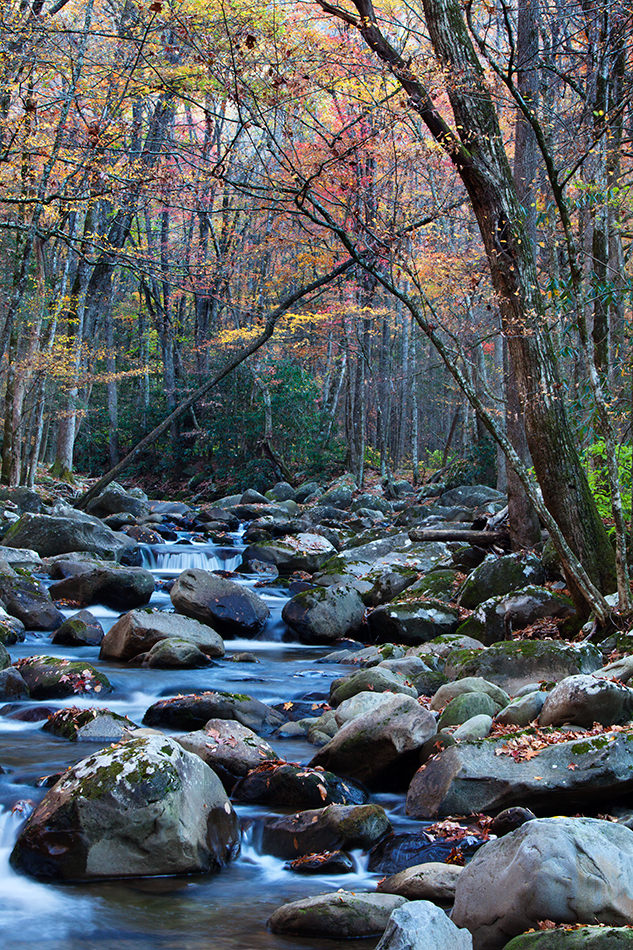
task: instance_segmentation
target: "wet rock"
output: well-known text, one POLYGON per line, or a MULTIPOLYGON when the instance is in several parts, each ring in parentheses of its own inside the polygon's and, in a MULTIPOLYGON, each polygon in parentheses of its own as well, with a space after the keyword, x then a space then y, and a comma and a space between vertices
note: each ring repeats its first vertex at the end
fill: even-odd
POLYGON ((210 625, 223 636, 239 636, 252 637, 261 631, 269 617, 269 609, 260 596, 235 582, 200 569, 188 569, 178 576, 170 591, 172 603, 178 612, 210 625))
POLYGON ((417 691, 407 683, 405 677, 379 667, 364 669, 345 677, 333 681, 330 690, 330 705, 336 706, 360 692, 367 691, 400 693, 410 696, 417 697, 417 691))
POLYGON ((372 637, 380 641, 389 640, 410 644, 421 644, 440 636, 455 633, 460 623, 458 611, 440 601, 428 598, 416 599, 406 597, 376 608, 369 613, 367 620, 372 637))
POLYGON ((480 604, 473 613, 458 628, 459 633, 477 638, 488 644, 509 638, 512 632, 522 629, 543 618, 553 618, 564 622, 563 631, 569 633, 574 632, 581 624, 570 597, 543 587, 532 586, 516 592, 492 598, 480 604))
POLYGON ((131 730, 136 730, 136 725, 128 717, 122 716, 105 708, 89 708, 67 707, 57 711, 49 717, 43 728, 47 732, 70 741, 92 741, 106 743, 118 742, 131 730))
POLYGON ((0 642, 0 670, 4 670, 11 665, 11 661, 10 656, 3 643, 0 642))
POLYGON ((23 622, 16 617, 10 616, 5 610, 0 607, 0 642, 6 645, 12 645, 25 640, 25 626, 23 622))
POLYGON ((88 513, 101 518, 106 516, 125 512, 139 518, 146 517, 150 512, 150 507, 146 500, 141 499, 128 493, 123 487, 115 482, 111 482, 100 495, 90 501, 87 507, 88 513))
POLYGON ((10 666, 0 671, 0 700, 4 701, 19 700, 29 697, 29 691, 23 678, 17 669, 10 666))
POLYGON ((354 863, 351 857, 343 851, 332 851, 305 855, 288 862, 284 867, 293 872, 303 874, 317 874, 321 875, 342 874, 349 873, 354 870, 354 863))
POLYGON ((435 720, 431 713, 419 705, 415 699, 406 695, 397 695, 367 712, 347 722, 336 734, 312 759, 311 765, 323 767, 374 786, 406 787, 419 762, 419 750, 437 731, 435 720))
POLYGON ((98 519, 71 509, 64 509, 62 513, 51 515, 25 513, 5 534, 2 543, 15 547, 27 547, 35 549, 40 556, 45 557, 71 552, 84 551, 93 553, 102 558, 119 560, 125 551, 134 547, 134 542, 122 534, 113 532, 98 519))
POLYGON ((53 634, 52 641, 55 644, 70 646, 99 646, 104 638, 104 632, 102 626, 88 610, 82 610, 66 620, 61 625, 53 634))
POLYGON ((197 756, 192 755, 166 736, 138 737, 93 754, 67 771, 36 808, 19 835, 11 860, 18 869, 39 878, 72 881, 152 875, 181 874, 220 869, 239 849, 238 820, 215 773, 197 756))
POLYGON ((232 795, 234 800, 239 802, 305 809, 322 807, 329 804, 354 805, 365 804, 369 796, 365 789, 355 783, 323 770, 286 763, 266 763, 251 771, 235 785, 232 795))
POLYGON ((324 643, 357 634, 362 625, 365 609, 363 602, 357 591, 351 588, 339 585, 328 587, 315 587, 297 594, 286 603, 282 612, 282 619, 297 635, 302 642, 311 643, 324 643))
POLYGON ((221 637, 209 626, 189 617, 153 609, 151 610, 134 610, 127 613, 116 622, 103 639, 100 654, 101 658, 126 662, 149 651, 160 642, 172 638, 183 641, 196 648, 208 657, 220 657, 224 655, 224 644, 221 637))
POLYGON ((447 658, 444 672, 449 680, 456 680, 471 676, 481 677, 499 686, 512 696, 524 685, 539 682, 554 682, 578 673, 592 673, 601 666, 601 653, 595 646, 589 644, 579 645, 544 639, 495 643, 486 649, 478 651, 461 650, 453 651, 447 658))
POLYGON ((449 856, 458 853, 465 857, 469 857, 482 845, 482 840, 472 835, 467 835, 457 841, 453 838, 435 838, 423 833, 405 833, 388 835, 375 845, 370 852, 368 867, 370 871, 393 875, 418 864, 445 862, 449 856))
POLYGON ((429 862, 422 864, 414 865, 387 877, 378 883, 377 888, 379 892, 399 894, 410 901, 428 900, 444 904, 452 904, 457 880, 462 870, 461 866, 437 862, 429 862))
POLYGON ((203 652, 193 643, 187 640, 176 637, 169 637, 156 642, 143 658, 143 663, 150 668, 167 669, 186 669, 201 668, 208 665, 212 662, 207 654, 203 652))
POLYGON ((8 613, 22 622, 27 629, 34 630, 54 630, 63 622, 64 616, 55 606, 49 593, 42 583, 34 579, 27 573, 17 573, 6 564, 3 570, 0 566, 0 598, 8 613))
POLYGON ((284 717, 273 708, 247 695, 208 691, 198 694, 193 694, 160 700, 149 707, 143 719, 145 725, 159 728, 196 730, 203 728, 210 719, 235 720, 259 734, 266 735, 270 734, 284 722, 284 717))
POLYGON ((296 814, 270 818, 263 824, 261 845, 263 852, 279 857, 288 858, 319 852, 338 850, 368 849, 385 834, 391 832, 391 826, 383 808, 375 804, 359 805, 332 805, 316 809, 303 811, 296 814))
POLYGON ((633 832, 619 824, 588 818, 550 818, 530 821, 512 833, 486 844, 460 875, 456 888, 453 922, 470 930, 477 950, 501 950, 512 937, 534 927, 542 920, 573 924, 599 922, 619 926, 629 923, 633 914, 633 832), (490 883, 503 881, 503 887, 490 888, 490 883))
MULTIPOLYGON (((123 526, 122 530, 125 534, 139 544, 156 545, 163 543, 165 535, 144 525, 123 526)), ((167 536, 173 535, 170 531, 167 536)))
POLYGON ((535 555, 512 554, 499 557, 489 557, 473 571, 464 583, 459 596, 459 602, 461 606, 472 609, 488 599, 522 589, 529 586, 542 585, 545 579, 545 572, 539 559, 535 555))
POLYGON ((633 716, 633 690, 621 684, 589 675, 580 674, 565 678, 560 682, 547 694, 538 720, 542 726, 559 725, 565 723, 588 727, 597 722, 603 725, 612 725, 630 721, 633 716))
POLYGON ((458 726, 475 716, 482 715, 494 717, 501 707, 485 692, 466 692, 456 697, 446 706, 439 719, 437 725, 438 730, 454 725, 458 726))
POLYGON ((26 567, 32 570, 42 570, 42 564, 40 556, 35 551, 24 548, 20 548, 0 546, 0 560, 4 561, 13 567, 20 566, 26 567))
POLYGON ((101 603, 115 610, 127 610, 147 604, 154 590, 155 584, 153 575, 143 568, 125 567, 110 567, 86 564, 82 570, 51 585, 50 592, 55 599, 67 599, 83 605, 101 603))
POLYGON ((509 695, 498 686, 480 677, 465 677, 443 685, 435 694, 430 703, 430 709, 435 710, 441 710, 457 697, 469 693, 485 693, 501 708, 505 707, 510 701, 509 695))
POLYGON ((51 656, 31 656, 19 660, 14 664, 26 683, 32 698, 39 699, 61 698, 73 695, 108 693, 113 690, 107 677, 88 663, 81 661, 77 662, 51 656))
POLYGON ((528 821, 535 819, 536 815, 529 809, 520 806, 516 806, 504 810, 494 817, 489 827, 490 834, 501 837, 515 830, 520 827, 528 821))
POLYGON ((337 891, 288 903, 277 909, 267 923, 273 933, 285 933, 308 937, 328 937, 336 939, 351 939, 381 935, 387 926, 391 913, 406 901, 397 895, 370 893, 337 891))
POLYGON ((279 761, 279 758, 271 746, 250 729, 244 726, 236 720, 210 719, 202 729, 177 737, 177 741, 188 751, 200 756, 216 773, 229 794, 237 780, 265 761, 279 761))
MULTIPOLYGON (((520 805, 553 812, 569 809, 586 808, 588 802, 612 801, 614 797, 625 795, 633 788, 633 730, 623 730, 549 745, 529 759, 513 759, 508 741, 522 738, 520 733, 513 733, 505 737, 455 745, 442 751, 423 765, 413 778, 407 796, 406 811, 414 817, 428 819, 440 816, 481 812, 492 813, 511 806, 520 805)), ((527 729, 524 736, 528 742, 534 733, 527 729)))
POLYGON ((567 927, 538 932, 524 934, 513 939, 505 946, 504 950, 626 950, 633 947, 633 930, 630 926, 624 927, 587 926, 572 930, 567 927))
POLYGON ((281 575, 288 575, 296 571, 305 571, 311 574, 320 568, 336 553, 336 549, 326 538, 319 534, 307 532, 302 532, 294 536, 289 534, 284 538, 251 545, 245 551, 243 556, 244 566, 247 571, 250 563, 254 560, 273 564, 281 575))
POLYGON ((408 903, 394 910, 381 940, 375 950, 430 950, 431 946, 435 950, 472 950, 473 944, 472 937, 467 930, 457 928, 444 911, 427 900, 416 900, 408 903))

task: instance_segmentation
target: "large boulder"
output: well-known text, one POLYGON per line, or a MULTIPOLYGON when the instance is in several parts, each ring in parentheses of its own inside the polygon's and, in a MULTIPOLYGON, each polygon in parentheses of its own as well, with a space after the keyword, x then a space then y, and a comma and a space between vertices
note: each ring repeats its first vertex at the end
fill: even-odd
POLYGON ((251 545, 243 553, 243 563, 246 570, 250 569, 250 565, 255 561, 269 563, 275 566, 280 574, 287 575, 297 571, 305 571, 309 573, 313 573, 320 568, 336 553, 336 549, 326 538, 319 534, 307 532, 302 532, 295 536, 291 535, 278 539, 251 545))
POLYGON ((558 741, 540 748, 533 728, 521 733, 510 733, 507 737, 473 742, 462 742, 445 749, 422 765, 413 778, 408 791, 406 804, 407 812, 416 818, 429 819, 441 816, 479 812, 495 812, 510 806, 527 805, 549 812, 586 807, 588 802, 608 802, 617 796, 628 794, 633 787, 633 730, 616 731, 565 741, 563 732, 558 741))
POLYGON ((361 670, 344 677, 332 681, 330 689, 330 704, 335 707, 358 693, 366 691, 400 693, 417 698, 417 690, 407 682, 406 678, 402 675, 377 666, 361 670))
POLYGON ((436 862, 429 862, 412 866, 385 878, 378 883, 377 888, 380 892, 400 894, 411 901, 427 900, 443 904, 453 904, 457 881, 462 869, 459 865, 436 862))
POLYGON ((302 642, 313 643, 325 643, 356 634, 362 625, 365 608, 363 601, 356 590, 342 585, 310 588, 297 594, 286 603, 282 612, 282 619, 298 636, 302 642))
POLYGON ((38 655, 20 659, 15 664, 34 699, 44 699, 61 698, 73 695, 109 693, 112 687, 107 677, 90 664, 56 657, 38 655))
POLYGON ((352 782, 324 770, 287 763, 268 762, 252 770, 234 786, 232 796, 235 801, 253 804, 266 804, 275 807, 287 807, 301 809, 318 808, 330 804, 353 805, 365 804, 369 797, 366 790, 352 782))
POLYGON ((239 636, 254 637, 262 630, 271 613, 263 599, 249 589, 235 582, 204 570, 188 569, 179 575, 171 589, 170 594, 173 605, 178 612, 210 625, 223 636, 234 637, 239 636))
MULTIPOLYGON (((10 666, 0 670, 0 700, 5 701, 21 700, 28 697, 29 692, 25 682, 16 668, 10 666)), ((0 656, 0 666, 2 659, 0 656)))
POLYGON ((415 900, 407 903, 393 911, 382 938, 377 946, 376 950, 432 950, 472 950, 473 944, 471 935, 467 930, 458 928, 441 908, 426 900, 415 900))
POLYGON ((497 642, 482 650, 455 650, 447 657, 444 672, 448 680, 456 680, 471 676, 480 677, 500 686, 511 695, 515 695, 525 685, 541 682, 554 682, 578 673, 592 673, 601 667, 601 652, 591 644, 576 645, 554 640, 544 639, 497 642))
POLYGON ((443 492, 440 497, 440 503, 445 506, 460 506, 468 508, 474 508, 494 503, 505 503, 505 496, 497 490, 485 485, 466 485, 456 487, 443 492))
POLYGON ((22 622, 27 629, 51 631, 57 628, 65 619, 60 610, 56 607, 44 585, 27 574, 17 573, 6 564, 4 569, 0 569, 0 600, 4 605, 8 613, 22 622))
POLYGON ((73 741, 89 741, 105 743, 119 742, 128 732, 137 729, 136 725, 128 718, 103 707, 91 708, 65 707, 51 714, 43 726, 44 730, 56 736, 73 741))
POLYGON ((146 725, 158 728, 197 730, 203 728, 210 719, 234 720, 259 734, 270 734, 285 721, 283 715, 271 707, 247 695, 208 691, 198 694, 180 695, 172 698, 156 701, 146 712, 142 722, 146 725))
POLYGON ((0 671, 4 670, 11 666, 11 661, 10 656, 3 643, 0 642, 0 671))
POLYGON ((148 736, 111 746, 79 762, 62 776, 39 804, 20 833, 11 860, 18 869, 43 879, 73 881, 153 875, 178 874, 215 870, 226 864, 239 848, 238 821, 218 777, 198 756, 192 755, 167 736, 148 736))
POLYGON ((235 720, 215 719, 208 720, 203 730, 197 730, 175 738, 188 751, 199 755, 219 776, 229 793, 238 779, 264 762, 279 762, 279 757, 269 744, 250 729, 235 720))
POLYGON ((545 572, 539 559, 535 555, 510 554, 500 557, 489 557, 472 572, 466 580, 460 592, 459 599, 461 606, 471 609, 490 598, 506 594, 530 586, 544 584, 545 572))
POLYGON ((102 626, 89 611, 81 610, 63 622, 53 633, 52 642, 56 644, 71 646, 99 646, 104 638, 104 632, 102 626))
POLYGON ((58 555, 70 552, 83 551, 90 552, 102 558, 119 560, 125 551, 129 550, 135 546, 134 541, 123 534, 112 531, 98 519, 70 508, 52 515, 26 513, 8 529, 3 538, 3 543, 10 546, 32 548, 42 557, 58 555))
POLYGON ((436 732, 436 722, 432 713, 420 706, 413 697, 405 695, 395 695, 390 700, 347 722, 325 746, 318 751, 311 761, 312 766, 321 766, 334 772, 374 785, 394 787, 404 782, 405 788, 419 762, 419 751, 436 732))
POLYGON ((262 831, 261 847, 264 852, 280 857, 289 858, 315 853, 344 849, 367 849, 392 828, 383 808, 375 804, 357 805, 333 805, 318 809, 307 810, 291 815, 270 818, 265 821, 262 831))
POLYGON ((501 707, 505 707, 510 701, 510 697, 504 690, 480 677, 465 677, 441 686, 430 700, 430 708, 434 710, 441 710, 454 699, 464 694, 474 692, 487 694, 501 707))
POLYGON ((306 898, 282 905, 272 915, 267 924, 274 933, 293 934, 305 937, 329 937, 337 940, 379 936, 384 932, 392 912, 406 900, 398 895, 356 892, 337 891, 332 893, 306 898))
POLYGON ((620 824, 589 818, 551 818, 530 821, 512 833, 484 845, 461 874, 457 884, 452 919, 457 926, 468 928, 472 934, 475 950, 501 950, 511 938, 528 930, 544 920, 568 924, 600 922, 617 926, 629 924, 633 918, 633 832, 620 824))
POLYGON ((545 587, 531 586, 518 591, 491 598, 481 603, 465 621, 459 625, 458 632, 481 640, 486 644, 509 638, 514 631, 527 627, 544 618, 554 618, 562 622, 564 632, 571 633, 581 624, 570 597, 559 592, 550 590, 545 587))
POLYGON ((465 723, 473 717, 482 715, 490 717, 494 717, 501 707, 487 692, 468 691, 451 700, 440 715, 437 725, 438 730, 451 726, 459 726, 465 723))
POLYGON ((454 634, 460 624, 459 611, 439 600, 428 598, 417 599, 407 594, 403 598, 378 607, 368 614, 368 625, 373 639, 381 641, 390 641, 412 644, 422 644, 439 636, 454 634))
POLYGON ((590 675, 579 674, 564 679, 555 686, 547 696, 539 716, 539 723, 543 726, 553 726, 566 723, 590 728, 596 722, 606 726, 630 721, 633 717, 633 690, 621 684, 590 675))
POLYGON ((530 932, 514 938, 505 946, 504 950, 631 950, 633 946, 633 930, 630 926, 619 928, 597 925, 571 929, 570 927, 553 928, 537 932, 530 932))
POLYGON ((209 657, 219 657, 224 655, 224 644, 222 638, 209 626, 189 617, 154 609, 150 610, 133 610, 123 615, 108 632, 103 639, 100 654, 101 658, 126 662, 150 651, 153 646, 162 640, 175 638, 196 647, 209 657))
POLYGON ((155 586, 154 577, 149 571, 139 567, 110 567, 105 565, 84 563, 81 570, 52 584, 49 592, 54 598, 74 601, 84 606, 96 603, 103 604, 115 610, 127 610, 145 605, 149 602, 155 586))
POLYGON ((139 518, 146 517, 150 512, 150 506, 147 501, 128 493, 123 487, 116 482, 112 482, 105 488, 103 492, 89 502, 87 512, 101 518, 114 514, 125 512, 139 518))

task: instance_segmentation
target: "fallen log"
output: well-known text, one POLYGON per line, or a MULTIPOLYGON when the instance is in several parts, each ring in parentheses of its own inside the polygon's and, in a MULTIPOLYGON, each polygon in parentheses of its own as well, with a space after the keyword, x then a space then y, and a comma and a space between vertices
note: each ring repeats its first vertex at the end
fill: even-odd
POLYGON ((447 528, 427 528, 421 529, 413 527, 409 531, 409 538, 413 541, 421 542, 432 541, 462 541, 472 544, 483 546, 499 545, 505 547, 510 545, 510 537, 508 531, 495 531, 447 528))

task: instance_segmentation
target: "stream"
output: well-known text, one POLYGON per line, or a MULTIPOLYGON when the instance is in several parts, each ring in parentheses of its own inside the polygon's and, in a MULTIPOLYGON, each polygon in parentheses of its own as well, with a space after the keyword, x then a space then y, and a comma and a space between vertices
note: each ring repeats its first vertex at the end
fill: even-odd
MULTIPOLYGON (((280 615, 288 594, 272 585, 256 591, 266 600, 272 616, 258 639, 226 640, 226 658, 200 670, 165 670, 123 666, 99 660, 99 647, 71 648, 51 645, 51 633, 27 633, 25 642, 9 647, 12 659, 39 654, 85 660, 107 673, 115 691, 101 700, 94 694, 36 703, 32 700, 3 706, 0 713, 0 851, 0 945, 18 950, 36 945, 47 950, 83 950, 87 947, 129 950, 321 950, 349 947, 349 941, 305 939, 271 935, 265 924, 273 910, 286 901, 339 889, 373 890, 380 875, 366 871, 366 856, 355 855, 355 871, 346 875, 299 875, 284 869, 284 860, 259 853, 254 843, 257 820, 272 813, 268 807, 236 805, 243 832, 240 856, 222 872, 210 875, 132 879, 76 885, 45 885, 13 872, 8 860, 19 830, 33 805, 44 796, 46 789, 37 787, 37 780, 66 768, 98 749, 103 743, 71 743, 43 732, 44 708, 38 721, 28 722, 14 717, 26 708, 103 705, 141 724, 145 711, 157 699, 183 693, 215 689, 246 693, 271 705, 310 696, 326 699, 331 679, 349 672, 349 667, 316 663, 331 647, 309 647, 281 639, 286 630, 280 615), (244 650, 255 655, 259 663, 231 662, 229 657, 244 650)), ((158 585, 149 605, 171 611, 170 597, 162 584, 190 566, 210 570, 234 570, 241 560, 241 534, 235 533, 232 546, 192 543, 184 535, 176 542, 142 548, 143 565, 153 572, 158 585)), ((273 737, 270 742, 281 757, 292 762, 308 763, 316 749, 305 740, 273 737)), ((373 798, 385 807, 396 830, 419 830, 420 824, 404 817, 404 796, 378 795, 373 798)), ((121 615, 107 608, 95 605, 88 608, 107 631, 121 615)), ((236 579, 250 587, 262 580, 259 576, 237 575, 236 579)), ((377 940, 354 941, 358 949, 375 947, 377 940)))

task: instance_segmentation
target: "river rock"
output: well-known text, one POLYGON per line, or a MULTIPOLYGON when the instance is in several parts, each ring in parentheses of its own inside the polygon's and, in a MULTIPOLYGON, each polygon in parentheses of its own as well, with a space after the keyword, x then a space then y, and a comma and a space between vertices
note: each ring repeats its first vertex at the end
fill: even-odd
POLYGON ((108 567, 104 565, 94 565, 84 564, 82 570, 51 585, 50 592, 55 599, 67 599, 83 605, 101 603, 115 610, 127 610, 147 604, 154 590, 155 584, 153 575, 146 569, 131 567, 108 567))
POLYGON ((128 493, 122 486, 115 482, 111 482, 102 493, 88 503, 87 508, 88 513, 103 518, 109 515, 118 514, 123 512, 128 513, 138 518, 146 517, 150 512, 150 507, 147 501, 128 493))
POLYGON ((377 888, 379 892, 399 894, 411 901, 428 900, 443 904, 452 904, 454 897, 457 880, 462 870, 461 866, 437 862, 428 863, 415 865, 385 878, 378 883, 377 888))
POLYGON ((42 570, 43 566, 40 556, 33 550, 22 548, 9 547, 0 545, 0 560, 4 561, 13 567, 22 566, 32 570, 42 570))
POLYGON ((368 690, 356 694, 343 702, 334 711, 334 715, 336 723, 339 728, 343 726, 349 721, 375 710, 383 704, 391 702, 393 696, 388 692, 376 692, 368 690))
POLYGON ((451 950, 473 950, 473 941, 469 932, 456 926, 442 909, 427 900, 414 900, 394 909, 382 938, 375 950, 451 950))
POLYGON ((537 690, 518 697, 511 701, 496 717, 498 723, 502 725, 514 725, 523 727, 527 726, 532 722, 538 719, 548 694, 542 690, 537 690))
POLYGON ((4 605, 8 613, 22 622, 27 629, 48 631, 56 629, 65 619, 63 615, 54 604, 48 591, 43 584, 26 574, 18 574, 5 563, 4 570, 0 565, 0 600, 4 605))
POLYGON ((365 606, 357 591, 348 587, 337 585, 328 587, 315 587, 297 594, 286 603, 282 611, 282 619, 297 635, 302 642, 311 643, 325 643, 346 637, 354 636, 361 627, 364 618, 365 606))
POLYGON ((249 589, 242 586, 235 582, 203 570, 189 569, 181 573, 171 588, 170 595, 173 605, 178 612, 212 626, 223 636, 238 636, 253 637, 262 630, 270 614, 269 610, 263 599, 249 589))
POLYGON ((190 754, 166 736, 146 736, 109 747, 79 762, 62 776, 36 808, 19 835, 11 861, 20 870, 44 879, 75 881, 150 875, 183 874, 220 869, 239 849, 238 820, 215 773, 197 756, 190 754))
POLYGON ((209 691, 203 693, 177 696, 170 699, 160 700, 149 707, 143 719, 144 724, 152 727, 179 730, 186 729, 191 730, 202 729, 210 719, 235 720, 259 734, 268 735, 284 723, 284 718, 279 712, 256 699, 246 695, 209 691))
POLYGON ((460 623, 458 611, 441 601, 428 598, 416 599, 405 598, 376 608, 369 613, 367 620, 372 637, 380 641, 389 640, 411 644, 421 644, 442 635, 455 633, 460 623))
POLYGON ((0 642, 0 671, 5 669, 11 666, 11 661, 10 656, 3 643, 0 642))
POLYGON ((68 707, 59 710, 52 714, 44 725, 42 729, 59 737, 74 741, 92 741, 104 743, 118 742, 130 731, 136 730, 137 726, 128 717, 119 715, 106 708, 88 708, 68 707))
POLYGON ((493 724, 493 718, 489 715, 482 713, 473 716, 461 723, 452 733, 452 737, 456 742, 463 741, 471 741, 485 738, 490 734, 493 724))
POLYGON ((459 602, 461 606, 472 609, 488 599, 522 589, 529 586, 542 585, 545 579, 545 572, 539 559, 535 555, 511 554, 500 557, 489 557, 472 572, 464 583, 459 595, 459 602))
POLYGON ((250 562, 259 561, 273 564, 281 575, 288 575, 296 571, 304 571, 311 574, 320 568, 336 553, 336 549, 326 538, 319 534, 307 532, 301 532, 295 536, 289 535, 283 538, 257 544, 250 545, 244 552, 243 559, 245 567, 248 571, 250 562))
POLYGON ((514 631, 522 629, 545 617, 564 621, 563 630, 570 633, 581 624, 570 597, 544 587, 531 586, 519 591, 491 598, 480 604, 470 616, 458 628, 458 632, 479 639, 488 644, 508 638, 514 631))
POLYGON ((99 646, 104 638, 104 632, 102 626, 88 610, 82 610, 65 620, 54 632, 52 639, 52 643, 69 646, 99 646))
POLYGON ((630 721, 633 716, 633 690, 621 684, 590 675, 579 674, 562 679, 546 696, 545 701, 539 716, 539 722, 541 726, 559 725, 565 723, 588 727, 597 722, 603 725, 612 725, 630 721))
POLYGON ((25 640, 25 626, 23 622, 16 617, 11 616, 0 606, 0 642, 6 645, 12 645, 25 640))
POLYGON ((458 680, 470 676, 481 677, 501 687, 512 696, 525 685, 540 682, 555 682, 573 674, 594 672, 601 666, 601 655, 597 647, 590 644, 577 645, 549 639, 496 642, 484 650, 455 650, 447 657, 444 672, 449 680, 458 680))
POLYGON ((265 761, 279 761, 279 757, 270 745, 250 729, 235 720, 215 719, 208 720, 203 729, 177 737, 177 741, 187 750, 200 756, 216 773, 229 794, 237 780, 265 761))
POLYGON ((124 552, 134 547, 134 541, 122 534, 113 532, 98 519, 71 509, 64 509, 62 513, 51 515, 25 513, 4 535, 3 543, 15 547, 33 548, 43 557, 78 551, 90 552, 101 558, 119 560, 124 552))
POLYGON ((501 707, 486 692, 466 692, 454 698, 445 708, 440 716, 437 725, 438 730, 451 726, 460 726, 472 717, 481 715, 494 717, 501 707))
POLYGON ((88 663, 82 661, 78 662, 56 657, 38 655, 19 659, 15 665, 26 683, 32 698, 37 699, 61 698, 73 695, 108 693, 113 690, 107 677, 88 663))
POLYGON ((330 688, 330 705, 335 707, 345 700, 363 691, 402 693, 409 696, 417 697, 417 690, 407 683, 405 677, 379 667, 373 667, 358 671, 347 676, 333 681, 330 688))
POLYGON ((527 933, 514 938, 505 946, 504 950, 626 950, 633 947, 633 929, 629 926, 625 928, 598 926, 587 926, 572 930, 568 927, 552 929, 546 931, 527 933))
MULTIPOLYGON (((633 729, 619 732, 611 732, 549 745, 530 758, 514 760, 510 743, 521 738, 522 733, 513 733, 503 738, 457 744, 445 749, 425 763, 414 776, 408 791, 406 804, 407 812, 415 818, 432 819, 441 816, 480 812, 491 813, 515 805, 527 805, 550 811, 586 807, 587 802, 609 801, 616 797, 626 795, 633 786, 633 729)), ((527 730, 524 735, 528 743, 534 731, 527 730)))
POLYGON ((326 875, 351 873, 354 869, 354 863, 350 855, 342 851, 337 850, 312 854, 304 855, 287 862, 284 867, 296 873, 326 875))
POLYGON ((371 785, 394 787, 404 782, 405 787, 419 763, 419 750, 437 731, 435 719, 432 713, 420 706, 413 697, 405 695, 395 695, 388 701, 346 723, 326 745, 318 751, 311 761, 311 765, 320 766, 371 785))
POLYGON ((24 699, 29 696, 29 691, 23 678, 15 667, 10 666, 0 671, 0 700, 5 701, 10 701, 24 699))
POLYGON ((516 831, 484 845, 458 878, 453 915, 454 924, 470 929, 476 950, 501 950, 512 937, 534 927, 542 920, 573 924, 600 922, 616 926, 629 923, 633 917, 633 832, 619 824, 590 818, 550 818, 529 821, 516 831))
POLYGON ((430 704, 431 710, 441 710, 454 699, 467 693, 485 693, 501 708, 505 707, 510 701, 509 695, 498 686, 480 677, 465 677, 441 686, 432 698, 430 704))
POLYGON ((276 910, 267 923, 273 933, 292 934, 307 937, 327 937, 339 940, 379 936, 384 932, 392 912, 406 900, 398 895, 372 893, 338 891, 287 903, 276 910))
POLYGON ((505 496, 497 490, 485 485, 467 485, 453 488, 443 492, 440 497, 440 504, 448 506, 458 506, 470 508, 474 508, 487 505, 493 503, 505 503, 505 496))
POLYGON ((220 657, 224 655, 224 644, 222 638, 209 626, 189 617, 154 609, 150 610, 132 610, 121 617, 108 632, 102 641, 100 658, 125 662, 149 651, 161 641, 174 638, 181 642, 185 641, 209 657, 220 657))
POLYGON ((196 645, 187 640, 176 637, 169 637, 156 642, 143 658, 143 664, 150 668, 165 669, 188 669, 201 668, 212 663, 207 654, 202 652, 196 645))
POLYGON ((474 835, 466 834, 458 840, 452 837, 434 837, 425 833, 407 832, 385 836, 370 850, 368 864, 368 870, 389 875, 397 874, 413 866, 429 862, 446 861, 449 857, 467 860, 481 845, 483 840, 474 835))
POLYGON ((391 825, 382 807, 374 804, 358 805, 329 805, 323 808, 303 811, 296 814, 270 818, 263 825, 261 847, 264 852, 278 857, 289 858, 314 853, 344 849, 368 849, 385 834, 391 831, 391 825))
POLYGON ((0 488, 0 502, 8 503, 15 505, 20 512, 40 512, 46 509, 46 505, 41 495, 35 491, 24 486, 18 486, 14 487, 4 487, 0 488))
POLYGON ((392 601, 415 583, 419 577, 418 572, 406 566, 399 564, 387 564, 358 578, 355 585, 359 592, 366 607, 375 607, 392 601))
POLYGON ((232 795, 234 800, 239 802, 305 809, 310 808, 319 808, 329 804, 354 805, 365 804, 369 797, 365 789, 350 780, 344 780, 338 776, 324 770, 287 763, 268 762, 251 771, 235 785, 232 795))

